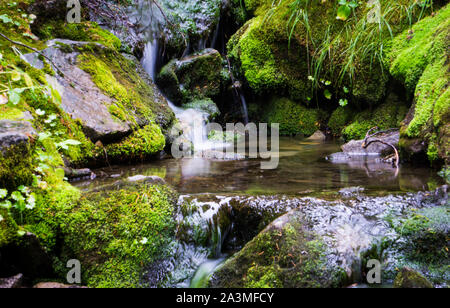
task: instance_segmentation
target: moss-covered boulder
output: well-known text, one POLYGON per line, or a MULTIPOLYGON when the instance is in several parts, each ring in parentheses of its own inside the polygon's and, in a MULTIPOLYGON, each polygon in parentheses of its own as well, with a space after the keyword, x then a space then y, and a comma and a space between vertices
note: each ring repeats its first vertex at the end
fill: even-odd
POLYGON ((267 104, 260 108, 260 117, 261 121, 270 124, 279 123, 280 134, 285 136, 300 135, 310 136, 316 132, 319 127, 321 115, 320 110, 308 108, 299 103, 286 98, 274 98, 267 104))
POLYGON ((433 288, 433 285, 424 277, 419 273, 409 268, 405 267, 400 272, 395 279, 394 284, 394 288, 433 288))
POLYGON ((334 267, 327 266, 326 244, 313 232, 306 227, 303 215, 300 211, 294 211, 279 218, 272 223, 251 241, 239 252, 231 258, 215 272, 209 286, 216 287, 237 288, 241 287, 256 288, 278 288, 283 287, 292 288, 337 287, 345 285, 346 276, 338 266, 334 267))
MULTIPOLYGON (((103 161, 106 155, 110 154, 111 158, 118 161, 126 159, 133 160, 141 160, 152 157, 163 149, 165 145, 164 136, 169 130, 175 118, 166 101, 151 80, 146 76, 137 60, 130 56, 124 56, 113 49, 98 44, 65 40, 55 40, 48 43, 50 47, 42 52, 50 58, 57 67, 55 76, 47 75, 46 82, 53 86, 58 92, 62 110, 81 126, 82 132, 75 138, 90 145, 84 155, 90 160, 103 161), (127 149, 126 144, 132 142, 143 145, 131 151, 127 149), (106 149, 93 147, 99 140, 106 149), (86 136, 90 140, 84 140, 82 135, 86 136)), ((42 70, 45 62, 35 54, 28 54, 26 59, 37 68, 42 70)))
POLYGON ((166 186, 141 183, 130 183, 125 186, 115 187, 81 196, 79 191, 65 184, 39 195, 36 208, 28 215, 26 228, 36 233, 41 242, 52 255, 56 257, 55 269, 63 280, 67 272, 66 264, 69 259, 79 259, 82 267, 82 284, 92 287, 134 287, 145 286, 145 281, 141 280, 147 266, 169 254, 169 245, 174 239, 176 225, 174 217, 175 213, 176 193, 166 186))
POLYGON ((183 108, 188 109, 193 109, 198 110, 204 112, 208 115, 208 119, 211 121, 215 119, 220 115, 220 111, 216 104, 210 99, 204 99, 202 100, 195 100, 184 105, 183 104, 183 108))
POLYGON ((405 158, 409 159, 426 158, 432 162, 437 160, 448 161, 450 145, 450 128, 449 124, 450 114, 450 98, 449 83, 450 69, 448 57, 450 30, 450 6, 448 5, 438 11, 434 16, 426 18, 416 24, 409 30, 401 34, 394 39, 387 52, 387 60, 392 76, 404 84, 410 94, 414 96, 414 103, 402 127, 402 137, 400 145, 405 158))
POLYGON ((389 77, 383 69, 382 62, 383 46, 391 39, 391 35, 399 32, 408 27, 409 23, 423 13, 423 9, 414 4, 413 0, 405 0, 393 2, 385 0, 379 1, 385 23, 380 26, 375 22, 370 21, 373 10, 372 6, 359 2, 348 19, 337 18, 341 4, 334 1, 299 1, 291 0, 279 1, 263 0, 259 1, 245 0, 245 7, 252 18, 229 40, 228 49, 231 61, 238 67, 240 75, 246 79, 251 89, 261 95, 272 93, 307 102, 314 93, 310 90, 314 88, 319 99, 328 91, 335 91, 337 100, 345 92, 352 96, 352 102, 361 105, 375 105, 381 102, 386 93, 386 87, 389 77), (409 6, 408 14, 405 14, 404 6, 409 6), (338 91, 345 86, 349 91, 338 91))
POLYGON ((163 67, 157 78, 157 82, 169 99, 178 105, 185 104, 197 99, 211 98, 220 94, 222 83, 222 58, 219 52, 213 49, 207 49, 201 52, 181 59, 173 60, 163 67))

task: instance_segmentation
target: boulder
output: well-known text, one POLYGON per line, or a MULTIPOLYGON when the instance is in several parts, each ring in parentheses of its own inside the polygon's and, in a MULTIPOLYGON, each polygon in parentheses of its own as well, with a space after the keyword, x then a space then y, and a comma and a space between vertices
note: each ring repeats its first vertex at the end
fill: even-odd
POLYGON ((206 49, 201 52, 179 59, 172 60, 163 68, 157 78, 157 83, 172 102, 178 105, 188 104, 191 100, 210 98, 220 94, 221 86, 222 57, 218 51, 213 49, 206 49))
POLYGON ((327 137, 326 136, 323 132, 319 130, 320 131, 316 131, 313 135, 306 139, 312 141, 321 142, 325 141, 327 137))
POLYGON ((404 267, 399 273, 395 279, 394 284, 394 288, 433 288, 433 285, 424 277, 419 273, 407 267, 404 267))
MULTIPOLYGON (((131 133, 132 129, 128 123, 124 121, 120 121, 111 115, 108 108, 113 104, 114 100, 102 92, 92 80, 91 76, 77 66, 77 59, 79 52, 74 51, 73 48, 78 47, 82 47, 89 43, 64 40, 53 40, 46 43, 49 47, 41 52, 49 58, 50 58, 64 76, 56 75, 57 77, 47 76, 48 81, 59 93, 61 97, 61 108, 74 119, 80 120, 84 132, 94 143, 99 140, 106 144, 118 140, 131 133), (66 48, 63 50, 62 46, 66 47, 70 45, 70 49, 66 48)), ((39 58, 39 54, 33 53, 24 56, 27 61, 36 68, 40 69, 44 69, 44 64, 39 58)))

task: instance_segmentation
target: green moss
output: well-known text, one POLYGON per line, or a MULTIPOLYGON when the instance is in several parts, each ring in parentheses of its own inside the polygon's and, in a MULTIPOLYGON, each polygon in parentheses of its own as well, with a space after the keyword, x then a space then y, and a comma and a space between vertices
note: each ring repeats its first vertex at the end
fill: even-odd
POLYGON ((164 187, 146 186, 137 186, 122 190, 90 194, 71 206, 65 214, 61 213, 61 226, 65 236, 63 257, 72 258, 76 255, 82 262, 84 268, 83 275, 83 281, 90 287, 133 287, 140 286, 144 266, 163 256, 168 244, 172 241, 175 229, 173 192, 164 187))
POLYGON ((405 85, 409 92, 414 94, 414 109, 411 118, 406 121, 401 134, 402 140, 401 144, 406 145, 401 149, 407 152, 411 150, 407 146, 409 140, 419 139, 424 141, 428 146, 426 153, 430 161, 441 160, 448 160, 450 144, 450 131, 448 125, 450 117, 450 94, 448 81, 450 77, 449 63, 447 59, 450 22, 450 4, 438 11, 433 17, 429 17, 414 25, 412 29, 401 34, 394 39, 388 50, 387 59, 391 74, 405 85))
POLYGON ((275 123, 280 123, 280 135, 292 135, 303 134, 308 136, 313 134, 318 128, 320 115, 318 110, 314 109, 309 109, 301 105, 286 98, 279 99, 273 99, 268 105, 263 107, 262 121, 270 124, 275 123))
POLYGON ((0 105, 0 120, 15 120, 22 119, 24 115, 22 111, 19 109, 14 107, 10 107, 5 105, 0 105))
POLYGON ((433 288, 433 285, 423 276, 419 273, 410 269, 403 269, 397 276, 394 281, 394 288, 433 288))
POLYGON ((405 249, 407 253, 407 257, 411 260, 422 262, 426 264, 442 264, 444 260, 448 260, 450 255, 447 248, 448 230, 448 225, 450 221, 450 210, 448 206, 440 206, 438 207, 428 208, 410 212, 407 218, 394 222, 394 227, 397 232, 407 240, 407 246, 405 249))
POLYGON ((372 111, 368 110, 358 113, 355 117, 350 125, 346 126, 342 132, 343 137, 347 140, 359 140, 364 138, 368 130, 376 126, 381 130, 400 127, 401 123, 407 112, 406 106, 390 102, 388 102, 381 105, 372 111))
POLYGON ((64 21, 56 20, 51 20, 47 23, 39 26, 39 28, 35 30, 36 34, 43 39, 47 40, 55 38, 67 39, 75 41, 95 42, 120 51, 121 45, 121 41, 113 34, 99 27, 97 23, 93 22, 71 23, 65 23, 64 21))
POLYGON ((353 111, 348 107, 338 107, 332 114, 328 122, 328 126, 331 130, 334 136, 339 136, 342 134, 342 131, 345 127, 351 120, 353 115, 353 111))
POLYGON ((164 66, 157 78, 157 83, 174 103, 181 105, 197 100, 203 100, 214 97, 220 94, 223 78, 222 72, 223 70, 221 54, 216 51, 211 49, 207 49, 199 53, 180 59, 174 59, 164 66))
POLYGON ((259 266, 255 263, 248 271, 245 280, 244 288, 281 288, 282 284, 279 278, 280 273, 281 269, 276 266, 259 266))
POLYGON ((81 50, 82 54, 78 58, 80 68, 90 74, 95 84, 107 95, 116 100, 115 105, 110 107, 110 112, 120 120, 126 120, 137 125, 136 118, 144 119, 144 123, 155 122, 161 114, 170 123, 175 118, 169 107, 156 99, 156 95, 153 88, 137 74, 135 63, 129 60, 114 50, 98 46, 88 45, 81 50))
POLYGON ((11 243, 17 238, 19 229, 15 222, 12 218, 10 214, 7 209, 0 208, 0 248, 6 245, 11 243))
POLYGON ((307 76, 306 58, 297 56, 304 53, 299 45, 293 44, 289 50, 285 33, 280 33, 280 29, 285 28, 274 18, 269 21, 265 20, 265 16, 261 15, 251 20, 239 31, 233 36, 228 44, 228 50, 232 61, 238 64, 250 86, 257 94, 264 94, 269 92, 281 94, 287 94, 293 99, 306 101, 306 97, 309 93, 309 85, 306 78, 307 76))
POLYGON ((336 287, 343 283, 341 272, 337 269, 332 273, 327 269, 324 243, 312 233, 304 231, 299 221, 294 219, 289 223, 283 223, 283 227, 269 226, 252 240, 239 252, 225 263, 214 275, 212 282, 213 286, 237 288, 242 287, 274 287, 297 288, 336 287))
POLYGON ((80 191, 67 183, 60 181, 37 193, 37 207, 27 215, 27 225, 24 226, 26 230, 35 233, 45 248, 55 259, 55 268, 64 280, 67 270, 65 266, 67 260, 76 258, 81 261, 83 270, 82 274, 83 284, 92 287, 140 287, 145 266, 164 256, 167 246, 173 239, 175 228, 174 211, 175 193, 165 186, 133 185, 111 191, 103 191, 81 196, 80 191))
POLYGON ((107 145, 105 148, 109 159, 116 161, 142 161, 152 157, 164 149, 165 145, 165 139, 159 126, 154 124, 150 124, 141 129, 139 129, 130 136, 118 143, 107 145))
POLYGON ((32 146, 27 143, 25 143, 14 145, 6 149, 0 150, 0 188, 14 189, 21 185, 30 185, 33 181, 33 172, 34 168, 32 154, 32 146))

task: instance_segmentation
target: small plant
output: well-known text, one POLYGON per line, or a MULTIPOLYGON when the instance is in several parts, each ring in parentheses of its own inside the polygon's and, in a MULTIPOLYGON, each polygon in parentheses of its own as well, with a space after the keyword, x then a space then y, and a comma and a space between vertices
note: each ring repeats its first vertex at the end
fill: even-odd
POLYGON ((340 0, 339 3, 340 6, 339 7, 337 11, 337 15, 336 19, 340 20, 345 21, 349 18, 352 12, 352 10, 356 9, 359 5, 357 1, 353 0, 349 1, 350 0, 340 0))
POLYGON ((36 201, 35 194, 31 192, 30 188, 23 186, 19 186, 16 191, 13 191, 10 195, 6 189, 0 189, 0 208, 6 208, 9 212, 13 209, 20 213, 22 222, 23 224, 23 213, 27 210, 31 210, 35 207, 36 201))

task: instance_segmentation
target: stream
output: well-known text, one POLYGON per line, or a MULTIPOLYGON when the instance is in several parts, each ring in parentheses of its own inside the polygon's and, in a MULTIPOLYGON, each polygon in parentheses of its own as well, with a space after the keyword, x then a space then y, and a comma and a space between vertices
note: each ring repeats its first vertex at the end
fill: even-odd
MULTIPOLYGON (((179 212, 177 219, 180 231, 176 238, 188 238, 177 242, 172 247, 174 257, 154 265, 149 271, 149 279, 155 287, 204 287, 215 270, 230 256, 257 234, 256 225, 249 220, 248 224, 237 221, 226 224, 220 223, 221 212, 231 211, 238 204, 266 213, 270 212, 275 217, 302 206, 308 198, 314 196, 326 200, 335 200, 341 197, 340 190, 351 187, 358 187, 357 191, 364 191, 364 195, 375 197, 412 192, 432 190, 445 183, 436 173, 429 169, 402 165, 397 173, 391 165, 377 162, 376 158, 368 157, 352 163, 336 164, 326 160, 327 156, 340 150, 340 143, 333 141, 324 143, 292 138, 281 138, 280 143, 280 166, 274 170, 261 170, 259 160, 250 159, 230 161, 209 160, 204 158, 166 159, 144 164, 125 166, 116 166, 94 170, 98 177, 94 180, 84 180, 73 184, 85 191, 101 188, 137 175, 150 176, 159 176, 180 193, 179 207, 189 204, 190 209, 179 212), (200 246, 190 239, 199 237, 198 233, 207 240, 200 246), (239 233, 245 233, 245 238, 239 238, 239 233)), ((371 229, 370 220, 360 218, 352 228, 371 229)), ((325 219, 329 214, 320 213, 320 219, 325 219)), ((353 239, 343 242, 356 245, 353 239)), ((348 238, 345 232, 342 238, 348 238)), ((381 229, 380 234, 387 231, 381 229)))

